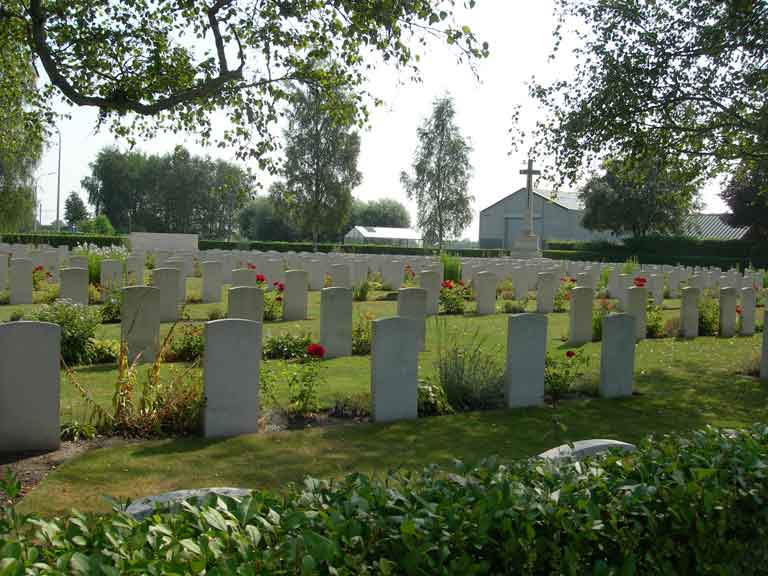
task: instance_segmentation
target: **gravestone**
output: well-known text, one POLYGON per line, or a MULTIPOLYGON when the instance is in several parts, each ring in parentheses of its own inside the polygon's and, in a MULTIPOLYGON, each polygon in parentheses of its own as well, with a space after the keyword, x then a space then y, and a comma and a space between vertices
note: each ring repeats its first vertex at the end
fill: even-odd
POLYGON ((359 287, 368 280, 369 265, 368 260, 362 259, 356 259, 351 263, 352 283, 354 287, 359 287))
POLYGON ((204 366, 204 386, 205 402, 203 422, 205 438, 234 436, 257 432, 260 414, 260 401, 259 378, 262 349, 262 323, 240 319, 224 319, 207 322, 204 329, 205 351, 203 362, 204 366))
POLYGON ((581 440, 568 444, 564 444, 546 451, 538 455, 537 457, 551 461, 572 461, 594 456, 610 451, 617 450, 623 452, 631 452, 636 450, 636 446, 632 444, 615 440, 605 439, 592 439, 588 440, 581 440))
POLYGON ((590 342, 592 339, 592 328, 593 304, 594 292, 592 288, 576 286, 571 292, 571 296, 569 316, 569 344, 574 346, 590 342))
POLYGON ((651 274, 649 278, 649 283, 651 295, 656 306, 662 306, 664 298, 664 276, 661 274, 651 274))
POLYGON ((385 422, 418 418, 418 363, 417 320, 405 317, 392 317, 372 321, 371 384, 372 417, 375 422, 385 422))
POLYGON ((518 267, 513 269, 512 274, 512 279, 515 299, 520 301, 521 300, 527 299, 528 293, 528 286, 523 268, 518 267))
POLYGON ((762 347, 760 367, 760 378, 768 380, 768 311, 764 311, 764 327, 762 339, 762 347))
POLYGON ((601 397, 608 398, 631 397, 633 392, 634 374, 634 362, 636 339, 635 318, 628 314, 610 314, 603 319, 602 330, 602 343, 601 352, 599 393, 601 397))
POLYGON ((46 272, 50 275, 49 282, 53 284, 58 284, 60 280, 59 274, 60 260, 60 256, 58 250, 46 250, 41 252, 41 262, 46 272))
POLYGON ((170 268, 174 268, 178 270, 179 274, 177 278, 177 302, 184 304, 186 301, 186 285, 185 266, 184 259, 180 258, 169 258, 166 262, 166 266, 170 268))
POLYGON ((267 289, 270 290, 274 289, 275 282, 281 283, 285 283, 285 273, 283 260, 275 258, 265 260, 264 264, 262 268, 263 273, 266 277, 267 285, 267 289))
POLYGON ((505 394, 506 404, 509 408, 539 405, 543 403, 545 388, 545 365, 547 338, 547 315, 531 313, 511 315, 508 319, 507 348, 507 356, 505 382, 505 394))
POLYGON ((541 314, 548 314, 553 312, 554 304, 554 298, 556 290, 556 278, 554 274, 550 272, 542 272, 537 274, 537 312, 541 314))
POLYGON ((221 300, 223 280, 223 267, 221 262, 208 260, 201 263, 202 275, 202 300, 207 303, 214 302, 218 302, 221 300))
POLYGON ((331 266, 330 271, 331 287, 351 288, 352 284, 350 267, 346 264, 335 264, 331 266))
POLYGON ((391 290, 395 291, 401 288, 404 276, 404 266, 401 260, 386 259, 382 264, 382 284, 391 290))
POLYGON ((14 305, 21 304, 33 304, 33 263, 31 259, 14 259, 10 260, 10 304, 14 305))
POLYGON ((476 294, 477 310, 477 315, 491 315, 496 313, 496 295, 498 278, 493 272, 481 272, 475 276, 474 283, 476 294))
POLYGON ((327 358, 343 357, 350 356, 352 352, 352 329, 353 293, 351 289, 339 287, 324 288, 321 292, 320 332, 320 343, 325 349, 327 358))
POLYGON ((726 338, 734 336, 736 332, 736 298, 737 294, 735 288, 729 287, 722 287, 720 290, 720 307, 719 311, 720 329, 720 336, 726 338))
POLYGON ((83 268, 88 269, 88 256, 84 255, 70 255, 69 258, 69 267, 74 268, 83 268))
POLYGON ((0 253, 0 291, 5 291, 8 285, 9 261, 9 254, 4 253, 0 253))
POLYGON ((292 321, 303 320, 307 318, 308 277, 307 271, 301 270, 289 270, 285 272, 285 288, 283 294, 283 319, 286 321, 292 321))
POLYGON ((321 260, 313 259, 305 260, 304 266, 308 273, 309 289, 313 291, 318 291, 323 289, 325 280, 325 265, 321 260))
POLYGON ((427 294, 425 290, 421 288, 402 288, 398 291, 397 312, 398 316, 410 318, 414 321, 415 328, 417 333, 417 342, 418 350, 422 352, 425 348, 426 322, 426 308, 427 294))
POLYGON ((82 268, 62 268, 60 271, 60 285, 59 298, 70 300, 75 303, 84 305, 88 305, 89 301, 89 270, 82 268))
POLYGON ((105 259, 100 262, 100 283, 102 291, 119 290, 123 287, 123 264, 121 260, 105 259))
POLYGON ((680 335, 682 338, 691 339, 698 337, 699 331, 699 305, 700 289, 697 287, 687 287, 682 289, 681 296, 680 335))
POLYGON ((237 287, 246 286, 255 287, 257 284, 256 277, 258 273, 254 270, 246 268, 239 268, 232 271, 231 276, 231 287, 237 287))
POLYGON ((260 288, 252 286, 239 286, 228 289, 228 310, 227 314, 228 318, 236 318, 250 320, 259 322, 263 322, 264 298, 264 291, 260 288))
POLYGON ((741 300, 739 330, 740 335, 745 336, 753 336, 755 332, 756 298, 754 289, 750 286, 741 289, 741 300))
POLYGON ((126 258, 126 272, 128 285, 135 286, 142 286, 145 284, 144 273, 145 263, 146 259, 144 255, 131 255, 126 258))
POLYGON ((646 318, 647 312, 647 292, 645 287, 634 286, 626 290, 626 304, 625 311, 635 319, 635 328, 637 340, 642 340, 646 338, 647 326, 647 322, 646 318))
POLYGON ((175 322, 178 318, 178 279, 181 274, 180 270, 176 268, 162 268, 153 270, 153 285, 160 290, 159 303, 159 318, 161 322, 175 322))
POLYGON ((0 324, 0 452, 42 451, 55 450, 60 446, 60 370, 61 328, 57 324, 38 322, 17 321, 0 324))
POLYGON ((421 288, 427 291, 427 299, 426 312, 428 316, 439 314, 439 298, 441 286, 440 273, 434 270, 422 270, 419 275, 419 283, 421 288))
POLYGON ((151 363, 155 361, 159 350, 160 326, 161 313, 160 308, 161 292, 159 288, 147 286, 130 286, 123 289, 122 294, 121 319, 121 340, 127 342, 128 352, 128 360, 131 364, 138 359, 138 363, 151 363))

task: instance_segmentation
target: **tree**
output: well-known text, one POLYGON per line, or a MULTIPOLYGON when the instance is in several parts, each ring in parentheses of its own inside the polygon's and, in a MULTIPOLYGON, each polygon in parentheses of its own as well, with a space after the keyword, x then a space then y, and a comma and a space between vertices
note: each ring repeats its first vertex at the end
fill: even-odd
POLYGON ((250 240, 263 241, 296 241, 301 239, 301 233, 275 211, 272 201, 269 197, 257 197, 241 210, 238 217, 240 232, 242 236, 250 240))
POLYGON ((728 224, 738 227, 750 227, 749 236, 755 239, 768 240, 768 159, 759 161, 744 161, 736 170, 725 189, 721 192, 721 196, 732 212, 724 217, 728 224))
POLYGON ((277 122, 280 105, 289 99, 289 84, 295 81, 306 82, 328 97, 342 86, 352 88, 354 118, 365 118, 362 83, 374 57, 409 69, 418 78, 418 48, 430 37, 441 36, 457 51, 458 57, 469 61, 487 55, 487 44, 479 45, 469 27, 451 24, 453 0, 419 0, 379 2, 305 0, 301 2, 246 0, 95 2, 91 0, 4 0, 0 7, 0 27, 13 32, 13 45, 27 60, 36 59, 48 79, 41 83, 41 98, 36 109, 41 117, 52 94, 60 95, 70 104, 99 108, 100 120, 120 136, 146 137, 161 129, 197 131, 204 142, 211 138, 214 111, 222 111, 232 124, 224 128, 219 143, 238 147, 240 156, 261 158, 275 148, 269 128, 277 122), (331 70, 314 66, 318 59, 337 62, 331 70))
POLYGON ((347 229, 351 229, 354 226, 365 226, 403 228, 410 228, 410 216, 405 206, 396 200, 388 199, 377 200, 366 202, 354 199, 352 205, 351 213, 347 229))
MULTIPOLYGON (((323 94, 312 86, 295 91, 288 117, 289 124, 285 132, 285 164, 282 174, 285 180, 275 183, 270 189, 270 196, 278 210, 304 232, 309 234, 316 251, 321 232, 338 233, 348 217, 352 201, 351 190, 361 183, 362 177, 357 167, 360 145, 359 135, 353 131, 348 118, 331 115, 322 102, 323 94)), ((351 103, 342 92, 333 96, 340 102, 346 101, 351 103)))
POLYGON ((422 230, 425 243, 437 243, 441 250, 447 236, 458 236, 471 223, 473 214, 470 205, 474 199, 468 192, 468 185, 472 170, 470 160, 471 146, 464 138, 454 120, 455 112, 452 97, 446 96, 434 101, 432 114, 417 131, 419 142, 412 165, 414 176, 401 172, 401 180, 409 199, 416 199, 418 210, 418 227, 422 230))
POLYGON ((609 160, 604 163, 604 174, 592 177, 582 189, 579 196, 585 206, 582 225, 590 230, 609 231, 617 235, 628 233, 638 238, 653 233, 680 233, 685 219, 698 205, 698 189, 697 170, 682 162, 655 158, 631 158, 623 160, 609 160))
POLYGON ((72 190, 65 201, 65 220, 70 227, 73 227, 82 221, 86 220, 88 216, 88 212, 85 204, 78 194, 72 190))
POLYGON ((87 234, 106 235, 115 235, 116 233, 115 229, 105 214, 98 214, 92 218, 81 222, 80 225, 80 231, 87 234))
POLYGON ((765 55, 768 51, 768 6, 764 1, 740 0, 705 2, 698 0, 630 0, 616 3, 603 0, 558 0, 558 24, 555 34, 555 57, 565 35, 567 27, 580 42, 575 50, 573 79, 546 85, 533 81, 530 92, 551 114, 537 126, 533 147, 551 155, 563 180, 577 181, 583 167, 605 157, 626 157, 653 150, 664 150, 668 155, 699 160, 702 175, 730 171, 732 160, 768 158, 764 135, 768 119, 765 55))

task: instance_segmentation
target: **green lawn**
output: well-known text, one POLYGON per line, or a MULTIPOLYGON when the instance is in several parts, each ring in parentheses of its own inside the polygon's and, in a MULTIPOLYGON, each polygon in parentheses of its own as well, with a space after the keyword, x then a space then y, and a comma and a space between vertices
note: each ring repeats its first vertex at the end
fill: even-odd
MULTIPOLYGON (((569 439, 604 437, 635 441, 648 434, 687 430, 709 424, 737 426, 765 420, 768 415, 768 384, 740 374, 748 362, 758 354, 761 336, 746 338, 700 338, 692 342, 673 339, 645 340, 638 345, 636 359, 636 389, 639 394, 630 400, 613 401, 585 398, 565 402, 557 412, 567 428, 560 438, 555 436, 551 408, 465 414, 390 425, 355 424, 212 441, 197 438, 134 443, 93 451, 61 466, 25 499, 22 507, 48 513, 59 512, 72 506, 92 510, 108 507, 98 496, 106 494, 124 498, 186 487, 213 486, 239 486, 274 489, 289 481, 298 481, 305 475, 332 476, 354 471, 379 471, 398 466, 414 467, 457 458, 472 462, 491 455, 509 458, 532 455, 569 439)), ((365 356, 324 361, 325 384, 319 389, 321 405, 332 406, 336 398, 367 395, 369 384, 369 359, 365 356)), ((483 346, 503 360, 506 341, 506 315, 499 314, 491 317, 450 317, 444 320, 448 329, 461 331, 464 339, 482 338, 483 346)), ((111 366, 76 368, 77 379, 100 404, 110 403, 117 370, 111 366)), ((319 293, 310 293, 310 319, 302 322, 265 324, 265 335, 287 330, 319 332, 319 293)), ((85 413, 84 401, 65 376, 62 380, 62 420, 82 419, 85 413)), ((569 315, 561 313, 549 315, 549 352, 563 355, 569 315)), ((427 350, 420 356, 420 376, 432 375, 438 330, 435 320, 428 321, 427 350)), ((395 302, 379 301, 355 304, 355 310, 382 317, 395 313, 395 302)), ((588 344, 583 347, 590 359, 588 383, 597 384, 600 344, 588 344)), ((205 320, 211 307, 225 308, 225 304, 187 306, 191 321, 205 320)), ((119 338, 119 326, 100 326, 100 338, 119 338)), ((666 318, 677 317, 679 301, 666 301, 666 318)), ((0 320, 8 318, 15 307, 0 307, 0 320)), ((199 290, 199 280, 190 280, 190 291, 199 290)), ((183 365, 164 365, 164 370, 180 369, 183 365)))

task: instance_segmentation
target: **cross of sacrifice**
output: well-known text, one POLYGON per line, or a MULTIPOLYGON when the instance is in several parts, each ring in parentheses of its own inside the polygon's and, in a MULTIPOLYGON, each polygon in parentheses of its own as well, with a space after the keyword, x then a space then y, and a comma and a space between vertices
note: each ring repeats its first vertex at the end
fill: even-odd
POLYGON ((527 169, 521 170, 519 174, 528 176, 526 185, 527 193, 526 228, 525 233, 530 236, 534 235, 533 198, 533 176, 540 175, 541 171, 533 169, 533 160, 529 159, 527 163, 527 169))

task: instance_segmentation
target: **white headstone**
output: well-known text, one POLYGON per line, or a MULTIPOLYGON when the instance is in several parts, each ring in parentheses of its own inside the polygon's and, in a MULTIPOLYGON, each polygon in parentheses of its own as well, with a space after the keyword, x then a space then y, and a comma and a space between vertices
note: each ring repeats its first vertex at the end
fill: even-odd
POLYGON ((699 331, 699 303, 700 289, 697 287, 686 287, 681 292, 680 335, 683 338, 690 339, 698 337, 699 331))
POLYGON ((131 364, 138 359, 138 363, 150 363, 154 362, 159 351, 160 325, 160 307, 161 293, 159 288, 146 286, 131 286, 123 289, 122 294, 121 319, 121 340, 127 342, 128 350, 128 360, 131 364))
POLYGON ((120 290, 123 286, 123 264, 121 260, 105 259, 100 262, 100 284, 103 291, 116 290, 120 290))
POLYGON ((760 378, 768 380, 768 311, 764 311, 764 325, 762 340, 762 347, 760 367, 760 378))
POLYGON ((84 255, 70 255, 69 258, 69 267, 74 268, 84 268, 89 269, 88 256, 84 255))
POLYGON ((282 259, 272 258, 265 261, 261 271, 266 277, 267 287, 268 291, 274 289, 275 283, 285 283, 285 273, 284 264, 282 259))
POLYGON ((397 312, 398 316, 410 318, 414 320, 417 333, 417 340, 418 350, 422 351, 425 347, 426 323, 426 308, 427 294, 425 290, 421 288, 401 288, 398 292, 398 299, 397 312))
POLYGON ((496 313, 496 300, 497 284, 498 280, 496 275, 491 272, 481 272, 474 277, 474 285, 476 293, 477 309, 477 315, 491 315, 496 313))
POLYGON ((246 286, 255 287, 257 283, 256 281, 257 271, 246 268, 239 268, 232 271, 231 276, 231 286, 234 287, 246 286))
POLYGON ((544 314, 548 314, 554 311, 554 297, 557 289, 556 282, 556 276, 551 272, 542 272, 537 274, 537 312, 544 314))
POLYGON ((755 332, 756 297, 754 289, 750 286, 741 289, 741 296, 739 332, 742 336, 753 336, 755 332))
POLYGON ((634 374, 634 362, 636 339, 635 319, 628 314, 610 314, 603 319, 599 393, 603 398, 629 397, 633 394, 634 374))
POLYGON ((626 290, 626 304, 625 311, 635 319, 635 328, 637 340, 642 340, 646 338, 647 326, 647 292, 645 287, 634 286, 626 290))
POLYGON ((307 272, 303 270, 289 270, 285 272, 285 286, 283 294, 283 320, 290 321, 303 320, 307 318, 308 278, 307 272))
POLYGON ((264 291, 260 288, 252 286, 231 287, 228 292, 228 318, 234 318, 245 319, 259 322, 263 322, 264 300, 264 291))
POLYGON ((569 344, 574 345, 579 345, 592 341, 592 329, 593 307, 594 292, 592 288, 578 286, 572 289, 571 294, 569 317, 569 344))
POLYGON ((736 332, 736 298, 737 294, 735 288, 729 287, 721 287, 720 292, 720 308, 719 312, 720 326, 720 336, 725 338, 734 336, 736 332))
POLYGON ((331 287, 351 288, 352 284, 351 273, 350 268, 348 264, 333 264, 330 269, 331 287))
POLYGON ((63 299, 67 299, 79 304, 88 305, 89 301, 89 273, 87 269, 81 268, 62 268, 60 271, 60 287, 59 298, 63 299))
POLYGON ((33 281, 32 277, 33 271, 33 263, 31 259, 17 259, 13 258, 10 263, 10 304, 14 305, 21 304, 33 304, 33 281))
POLYGON ((0 292, 5 291, 8 285, 9 263, 9 254, 5 253, 0 253, 0 292))
POLYGON ((128 284, 132 286, 143 286, 145 283, 144 275, 145 263, 146 257, 142 254, 132 254, 126 258, 126 271, 128 284))
POLYGON ((352 329, 353 293, 351 289, 339 287, 324 288, 321 292, 320 332, 320 344, 325 348, 326 358, 330 358, 350 356, 352 352, 352 329))
POLYGON ((159 318, 161 322, 175 322, 178 318, 178 280, 181 273, 179 269, 175 268, 160 268, 153 271, 153 285, 160 290, 159 318))
POLYGON ((427 316, 439 314, 439 298, 441 286, 440 273, 434 270, 422 270, 419 274, 419 281, 420 287, 427 291, 427 316))
POLYGON ((542 405, 545 389, 545 366, 547 339, 547 316, 542 314, 518 314, 508 317, 507 350, 507 358, 505 384, 505 396, 507 406, 511 408, 516 407, 542 405))
POLYGON ((202 296, 203 302, 219 302, 221 299, 223 280, 223 267, 221 262, 208 260, 201 263, 202 275, 202 296))
POLYGON ((416 320, 404 317, 393 317, 372 321, 371 387, 372 411, 373 421, 384 422, 418 418, 418 349, 416 320))

